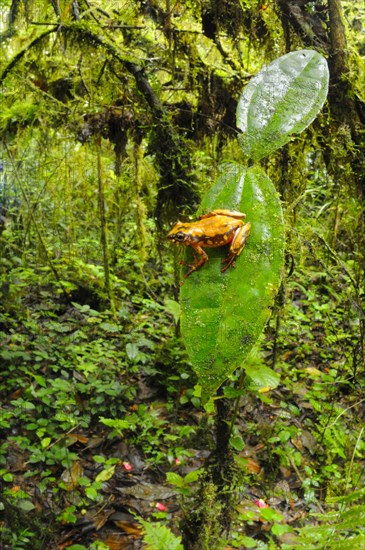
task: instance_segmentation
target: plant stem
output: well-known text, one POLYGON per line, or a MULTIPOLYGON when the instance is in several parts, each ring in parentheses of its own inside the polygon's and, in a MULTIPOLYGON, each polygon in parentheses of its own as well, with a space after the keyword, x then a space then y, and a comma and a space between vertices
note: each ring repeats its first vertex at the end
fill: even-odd
POLYGON ((110 282, 109 255, 107 233, 107 224, 105 212, 105 203, 104 182, 102 173, 101 152, 101 138, 98 136, 97 143, 97 169, 98 191, 98 199, 100 223, 100 237, 103 256, 104 278, 104 286, 110 306, 113 310, 113 300, 110 282))

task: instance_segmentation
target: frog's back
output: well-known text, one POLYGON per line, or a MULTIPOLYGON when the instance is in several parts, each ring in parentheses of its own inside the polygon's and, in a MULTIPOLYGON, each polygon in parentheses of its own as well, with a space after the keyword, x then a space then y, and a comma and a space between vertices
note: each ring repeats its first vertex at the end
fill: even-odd
POLYGON ((191 224, 191 229, 190 234, 190 238, 196 242, 200 242, 202 246, 213 247, 221 246, 231 241, 237 228, 243 225, 242 220, 234 219, 228 216, 215 216, 213 217, 205 218, 191 224))

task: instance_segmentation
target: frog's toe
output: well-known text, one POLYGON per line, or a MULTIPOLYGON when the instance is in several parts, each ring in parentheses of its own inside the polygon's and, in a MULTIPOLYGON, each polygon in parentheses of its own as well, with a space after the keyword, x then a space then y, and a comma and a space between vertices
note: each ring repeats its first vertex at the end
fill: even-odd
POLYGON ((226 264, 221 270, 222 273, 224 273, 231 265, 234 269, 236 266, 235 262, 236 258, 235 256, 228 256, 227 258, 222 260, 222 264, 226 264))

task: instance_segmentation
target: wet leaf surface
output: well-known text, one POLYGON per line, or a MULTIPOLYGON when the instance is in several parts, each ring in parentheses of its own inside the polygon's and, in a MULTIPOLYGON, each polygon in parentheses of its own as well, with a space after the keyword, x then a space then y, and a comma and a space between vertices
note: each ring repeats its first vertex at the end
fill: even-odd
POLYGON ((240 141, 243 149, 250 158, 257 160, 267 156, 289 142, 293 136, 303 131, 315 118, 326 100, 328 90, 329 74, 326 58, 314 50, 301 50, 284 55, 265 67, 251 80, 244 90, 239 101, 237 111, 237 126, 243 132, 240 141))

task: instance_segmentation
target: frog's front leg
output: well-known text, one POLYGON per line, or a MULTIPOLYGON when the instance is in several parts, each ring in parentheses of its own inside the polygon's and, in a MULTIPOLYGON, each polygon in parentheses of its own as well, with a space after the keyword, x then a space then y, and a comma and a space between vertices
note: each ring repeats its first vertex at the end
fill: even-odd
POLYGON ((207 262, 209 258, 208 256, 202 247, 198 246, 194 246, 193 248, 192 246, 194 253, 194 262, 195 263, 187 265, 191 268, 184 276, 186 279, 190 274, 198 269, 207 262))
POLYGON ((246 224, 244 224, 236 230, 230 246, 229 253, 228 257, 221 262, 226 264, 221 271, 222 273, 226 271, 230 266, 235 267, 235 261, 242 251, 245 246, 246 241, 250 233, 251 226, 250 222, 246 224))

